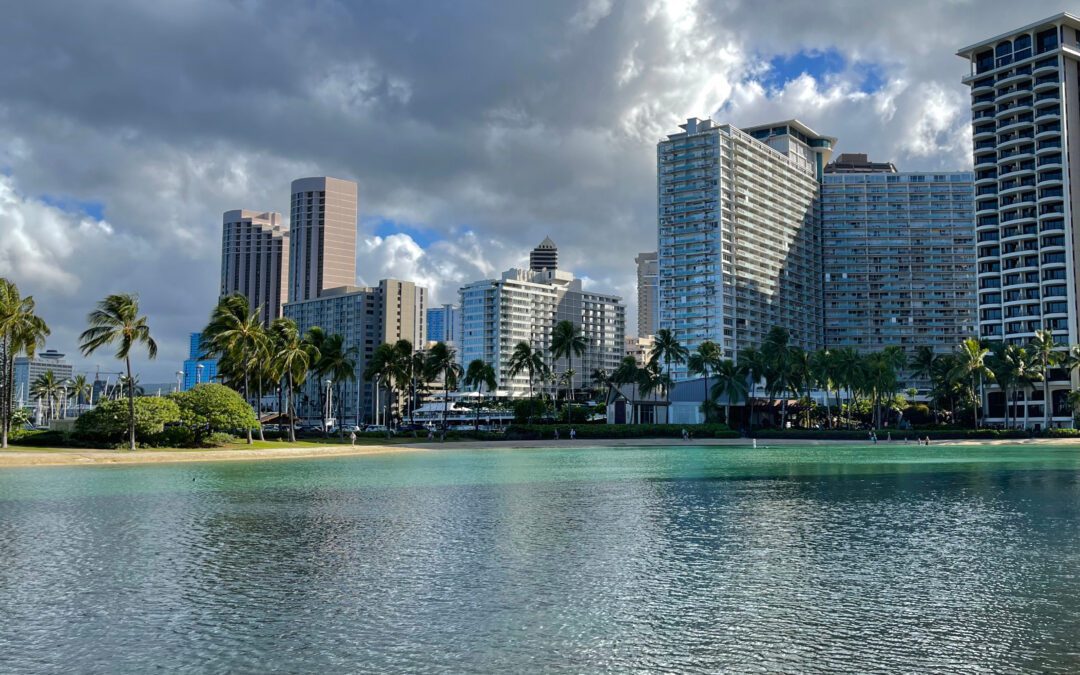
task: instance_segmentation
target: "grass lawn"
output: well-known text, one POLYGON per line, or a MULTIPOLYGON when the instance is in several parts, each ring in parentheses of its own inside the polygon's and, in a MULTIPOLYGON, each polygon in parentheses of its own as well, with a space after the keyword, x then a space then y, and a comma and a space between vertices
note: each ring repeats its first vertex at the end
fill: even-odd
MULTIPOLYGON (((256 439, 250 445, 242 440, 220 446, 205 448, 138 448, 138 451, 155 452, 200 452, 210 450, 240 450, 265 449, 310 448, 332 446, 350 446, 350 441, 347 437, 343 442, 337 435, 326 438, 299 438, 294 442, 279 440, 260 441, 256 439)), ((109 448, 47 447, 13 444, 0 452, 29 453, 59 453, 104 452, 109 451, 126 452, 126 449, 109 448)), ((388 439, 384 436, 375 437, 358 437, 355 443, 357 447, 392 445, 412 443, 426 440, 426 437, 414 438, 410 435, 400 435, 388 439)))

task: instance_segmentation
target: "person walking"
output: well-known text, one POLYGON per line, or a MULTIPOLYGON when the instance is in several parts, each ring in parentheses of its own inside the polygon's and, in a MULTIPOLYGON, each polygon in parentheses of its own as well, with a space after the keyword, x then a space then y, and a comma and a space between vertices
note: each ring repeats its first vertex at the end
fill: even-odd
POLYGON ((571 428, 569 434, 572 441, 576 439, 576 430, 575 428, 571 428))
POLYGON ((355 431, 351 431, 353 432, 350 432, 350 436, 351 446, 355 446, 356 441, 357 437, 355 431))

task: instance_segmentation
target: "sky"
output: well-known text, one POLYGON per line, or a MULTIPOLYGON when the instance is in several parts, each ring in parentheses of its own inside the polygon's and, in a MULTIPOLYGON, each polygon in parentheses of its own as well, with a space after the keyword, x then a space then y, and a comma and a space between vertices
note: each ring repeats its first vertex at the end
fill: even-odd
POLYGON ((136 292, 161 349, 157 361, 135 360, 142 382, 170 382, 187 352, 187 334, 205 325, 219 285, 221 214, 239 208, 287 212, 290 181, 303 176, 327 175, 355 180, 359 184, 358 284, 395 276, 427 285, 435 302, 454 302, 459 286, 525 263, 528 251, 549 234, 560 248, 560 262, 594 289, 621 294, 628 304, 628 330, 636 327, 634 255, 656 248, 655 145, 691 115, 746 126, 793 118, 838 139, 837 152, 866 152, 903 170, 962 169, 971 167, 968 98, 960 79, 968 70, 956 49, 1067 9, 1059 3, 974 0, 821 0, 813 3, 773 0, 547 0, 539 2, 168 0, 41 1, 8 4, 0 30, 0 273, 33 297, 53 332, 46 345, 68 354, 80 370, 117 370, 109 353, 80 358, 76 341, 95 302, 113 292, 136 292))

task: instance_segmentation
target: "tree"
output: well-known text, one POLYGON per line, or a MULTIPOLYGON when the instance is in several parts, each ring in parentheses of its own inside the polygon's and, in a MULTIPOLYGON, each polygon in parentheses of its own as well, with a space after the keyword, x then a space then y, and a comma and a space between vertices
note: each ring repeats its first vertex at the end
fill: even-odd
POLYGON ((390 436, 390 424, 389 420, 390 410, 390 400, 393 389, 393 380, 397 355, 393 346, 388 343, 383 343, 376 348, 367 362, 363 375, 364 380, 372 383, 377 396, 381 383, 386 383, 388 391, 386 402, 385 427, 388 440, 390 436))
MULTIPOLYGON (((640 377, 641 370, 633 356, 627 356, 622 359, 619 366, 611 376, 611 381, 615 386, 619 387, 627 385, 633 385, 637 387, 640 377)), ((636 424, 639 420, 637 415, 639 406, 632 401, 633 419, 632 417, 631 422, 636 424)), ((638 398, 640 398, 640 389, 638 392, 638 398)))
MULTIPOLYGON (((131 419, 128 402, 120 399, 100 401, 95 407, 79 417, 75 422, 75 432, 77 436, 97 441, 118 442, 128 435, 131 419)), ((135 397, 134 402, 134 421, 137 434, 143 437, 161 433, 167 424, 173 424, 180 421, 180 410, 175 400, 169 397, 135 397)))
POLYGON ((528 342, 522 341, 517 344, 508 362, 508 374, 510 378, 514 378, 524 371, 528 374, 529 394, 531 400, 533 397, 533 383, 537 374, 543 375, 547 369, 543 356, 542 350, 534 349, 528 342))
POLYGON ((574 398, 572 378, 573 370, 572 360, 574 355, 582 357, 587 346, 587 342, 579 327, 569 320, 562 320, 556 324, 553 329, 550 349, 552 358, 556 360, 565 357, 567 361, 567 368, 566 372, 571 374, 568 384, 567 403, 567 424, 570 420, 570 406, 574 398))
POLYGON ((57 378, 52 370, 47 370, 36 378, 30 385, 29 396, 37 400, 44 414, 45 425, 53 420, 58 409, 62 394, 63 383, 57 378))
POLYGON ((1043 429, 1049 429, 1051 424, 1052 404, 1050 397, 1050 387, 1051 369, 1057 365, 1062 359, 1063 354, 1058 350, 1060 346, 1055 340, 1051 329, 1036 330, 1034 336, 1028 345, 1028 349, 1035 357, 1039 365, 1039 370, 1043 384, 1043 396, 1044 419, 1043 429))
MULTIPOLYGON (((770 405, 778 395, 783 395, 792 388, 794 381, 794 374, 789 332, 782 327, 774 326, 768 333, 761 346, 761 351, 765 361, 765 373, 766 392, 770 395, 770 405)), ((787 398, 785 395, 781 407, 781 428, 786 428, 787 398)))
POLYGON ((977 338, 968 338, 961 342, 955 353, 956 359, 953 370, 950 376, 957 380, 965 381, 970 383, 970 395, 974 410, 974 427, 979 429, 979 411, 981 404, 978 384, 986 377, 992 377, 992 374, 986 366, 986 358, 990 352, 977 338))
POLYGON ((426 359, 425 354, 421 351, 415 351, 411 342, 405 339, 400 339, 393 345, 392 366, 392 378, 397 384, 399 388, 408 388, 408 411, 410 424, 414 424, 414 410, 417 403, 417 391, 419 382, 423 379, 426 359))
MULTIPOLYGON (((673 332, 669 329, 660 329, 655 336, 652 354, 650 359, 651 363, 664 363, 664 373, 669 383, 671 379, 671 367, 672 363, 678 364, 685 363, 689 353, 686 347, 681 344, 673 332)), ((670 387, 665 387, 668 405, 670 406, 670 387)))
MULTIPOLYGON (((147 318, 139 315, 138 298, 133 294, 113 294, 98 303, 97 307, 87 317, 89 327, 80 335, 80 350, 84 356, 89 356, 102 347, 117 344, 116 358, 124 361, 129 382, 134 382, 130 358, 132 348, 138 345, 145 345, 150 360, 157 358, 157 346, 150 333, 147 318)), ((136 434, 134 401, 135 397, 134 386, 129 386, 127 393, 129 412, 129 449, 134 452, 136 445, 136 434)))
MULTIPOLYGON (((641 397, 654 395, 658 391, 664 389, 667 381, 665 373, 661 371, 659 362, 655 360, 650 360, 645 367, 637 370, 637 389, 641 397)), ((658 423, 654 411, 653 423, 658 423)), ((667 407, 670 409, 670 402, 667 407)), ((670 417, 667 421, 670 423, 670 417)))
POLYGON ((710 399, 711 394, 709 378, 711 372, 715 372, 721 362, 722 354, 719 346, 709 340, 700 343, 687 360, 687 367, 689 372, 693 374, 699 374, 704 377, 703 412, 708 420, 708 414, 706 413, 707 403, 710 399))
POLYGON ((428 351, 426 369, 429 375, 428 379, 442 378, 443 382, 444 401, 441 439, 445 439, 447 428, 447 421, 449 397, 449 390, 457 388, 458 381, 462 374, 462 369, 456 360, 456 351, 442 342, 438 342, 428 351))
POLYGON ((834 353, 835 362, 834 364, 836 377, 840 388, 846 389, 848 396, 847 416, 849 428, 852 418, 851 412, 858 402, 859 385, 864 381, 865 374, 864 369, 865 364, 860 354, 851 348, 841 348, 834 353))
POLYGON ((288 392, 289 438, 290 442, 295 442, 295 418, 296 414, 295 401, 297 390, 305 381, 312 363, 319 358, 319 351, 300 337, 298 327, 292 320, 283 317, 274 320, 271 326, 271 332, 275 334, 277 350, 273 357, 278 365, 278 369, 283 375, 288 392))
POLYGON ((198 385, 187 391, 171 394, 168 398, 175 402, 179 411, 179 420, 193 435, 197 445, 208 435, 217 432, 228 432, 249 431, 259 423, 251 406, 239 393, 224 385, 212 383, 198 385))
POLYGON ((32 359, 38 347, 43 344, 50 331, 44 320, 37 316, 35 302, 32 296, 22 297, 16 284, 4 278, 0 278, 0 448, 7 448, 13 420, 14 404, 14 359, 21 353, 32 359))
MULTIPOLYGON (((235 294, 220 299, 202 333, 202 349, 207 355, 218 359, 219 373, 232 375, 238 373, 244 397, 250 399, 251 395, 249 387, 252 372, 258 368, 258 360, 263 351, 266 335, 260 317, 260 309, 251 311, 247 297, 235 294)), ((248 426, 246 436, 247 444, 253 443, 252 430, 248 426)))
POLYGON ((745 368, 750 380, 750 391, 748 401, 748 415, 747 426, 752 432, 753 426, 753 409, 757 385, 765 375, 766 358, 759 348, 749 347, 740 352, 737 357, 737 363, 745 368))
POLYGON ((497 386, 497 380, 494 368, 489 364, 480 359, 475 359, 467 365, 463 382, 465 386, 475 387, 478 394, 476 404, 475 431, 479 431, 480 400, 484 387, 487 387, 488 391, 494 390, 497 386))
POLYGON ((339 436, 344 439, 344 403, 345 395, 342 389, 348 381, 356 381, 355 373, 357 362, 358 350, 356 346, 345 347, 344 336, 335 333, 328 336, 323 343, 320 355, 318 371, 321 377, 328 377, 335 392, 338 405, 337 425, 339 429, 339 436))
POLYGON ((748 366, 737 364, 731 360, 720 360, 715 366, 716 382, 710 394, 714 399, 726 398, 726 422, 731 425, 731 408, 733 401, 741 401, 746 397, 749 389, 747 384, 748 366))
POLYGON ((816 386, 820 386, 825 391, 826 421, 827 426, 831 428, 833 423, 830 401, 830 394, 836 387, 834 367, 834 360, 832 352, 826 349, 814 351, 810 356, 810 379, 816 386))
MULTIPOLYGON (((321 326, 313 326, 304 333, 303 342, 310 349, 314 349, 312 353, 317 355, 313 357, 309 366, 309 374, 316 375, 316 381, 320 411, 321 429, 324 436, 328 435, 327 426, 327 420, 329 413, 326 408, 326 392, 322 386, 322 379, 325 374, 323 364, 323 352, 326 340, 329 336, 321 326)), ((310 408, 305 403, 305 412, 310 414, 310 408)), ((303 400, 307 401, 306 395, 303 400)))
POLYGON ((92 391, 92 386, 85 376, 81 374, 70 379, 67 383, 68 396, 73 398, 78 411, 77 417, 81 415, 81 406, 85 400, 87 402, 92 391))

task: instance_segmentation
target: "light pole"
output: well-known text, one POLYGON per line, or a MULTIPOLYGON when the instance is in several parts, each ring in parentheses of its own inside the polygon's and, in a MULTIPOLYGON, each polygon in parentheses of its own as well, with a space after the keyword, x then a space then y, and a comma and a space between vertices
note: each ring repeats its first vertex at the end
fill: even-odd
POLYGON ((182 386, 184 375, 184 371, 178 370, 176 373, 177 379, 177 383, 176 392, 178 393, 182 390, 182 386))
POLYGON ((331 387, 332 383, 331 379, 326 379, 324 383, 326 388, 326 393, 325 398, 326 402, 325 417, 326 423, 324 423, 324 432, 327 431, 326 427, 327 427, 332 416, 332 391, 331 387))
POLYGON ((201 374, 203 370, 204 366, 202 363, 196 365, 196 385, 201 384, 201 374))

